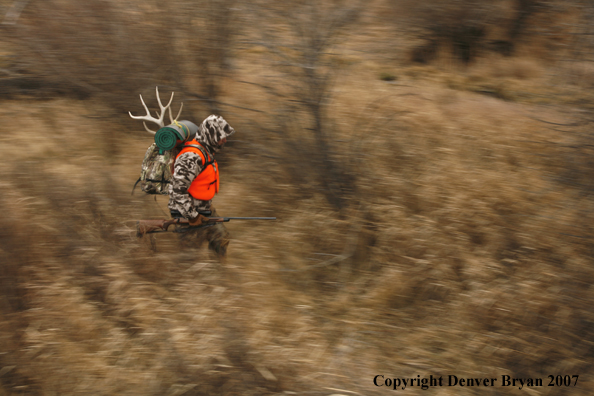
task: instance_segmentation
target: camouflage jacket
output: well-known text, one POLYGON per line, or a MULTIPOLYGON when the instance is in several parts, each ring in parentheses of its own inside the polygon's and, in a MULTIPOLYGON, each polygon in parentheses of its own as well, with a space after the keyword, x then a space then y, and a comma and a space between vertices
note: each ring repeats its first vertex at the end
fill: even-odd
MULTIPOLYGON (((189 194, 188 189, 196 176, 204 169, 201 158, 198 154, 191 152, 186 152, 178 157, 174 164, 174 170, 169 189, 169 209, 179 211, 183 217, 190 219, 198 216, 199 211, 211 209, 211 200, 207 201, 203 201, 196 199, 189 194)), ((220 116, 211 115, 204 120, 200 126, 196 135, 196 140, 202 144, 213 158, 215 153, 219 151, 222 147, 217 144, 219 141, 232 135, 236 131, 220 116)))

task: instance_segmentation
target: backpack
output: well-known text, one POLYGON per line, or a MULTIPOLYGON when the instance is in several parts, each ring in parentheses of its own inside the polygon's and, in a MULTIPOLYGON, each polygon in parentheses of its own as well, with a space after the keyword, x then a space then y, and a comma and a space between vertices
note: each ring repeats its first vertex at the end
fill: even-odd
POLYGON ((140 177, 133 186, 132 195, 138 183, 141 183, 141 188, 143 192, 150 194, 168 194, 168 186, 171 182, 175 158, 179 151, 177 148, 186 142, 194 139, 199 127, 190 121, 177 121, 183 107, 183 102, 178 113, 177 117, 173 119, 170 106, 173 99, 173 92, 167 105, 163 106, 160 97, 158 87, 156 87, 156 94, 160 109, 160 112, 156 112, 158 119, 152 116, 141 95, 140 96, 141 102, 147 113, 145 116, 134 116, 130 111, 129 114, 133 119, 143 120, 144 127, 150 133, 154 134, 154 142, 147 150, 142 164, 140 177), (154 122, 161 128, 155 132, 149 129, 144 121, 154 122), (169 116, 171 124, 164 126, 163 120, 167 110, 169 110, 169 116))
MULTIPOLYGON (((187 144, 180 147, 169 150, 161 150, 154 142, 146 151, 144 159, 142 163, 140 177, 133 186, 132 195, 139 182, 142 191, 148 194, 155 194, 168 195, 168 187, 171 182, 174 170, 174 164, 178 154, 182 148, 189 147, 195 148, 200 150, 204 159, 208 158, 204 148, 198 145, 191 144, 187 144)), ((205 167, 213 163, 214 159, 207 162, 203 161, 205 167)))
POLYGON ((142 191, 149 194, 159 194, 164 195, 168 194, 168 186, 171 181, 174 169, 174 163, 181 146, 186 142, 195 138, 198 127, 194 124, 188 121, 183 121, 177 122, 175 119, 172 124, 158 130, 155 135, 155 142, 147 149, 144 159, 142 163, 140 177, 133 186, 132 195, 138 183, 140 183, 142 191))
POLYGON ((164 151, 159 149, 156 143, 153 143, 147 150, 142 163, 140 177, 133 186, 132 195, 139 182, 142 191, 149 194, 160 194, 164 195, 168 194, 168 186, 171 181, 173 173, 173 167, 178 150, 173 149, 164 151))

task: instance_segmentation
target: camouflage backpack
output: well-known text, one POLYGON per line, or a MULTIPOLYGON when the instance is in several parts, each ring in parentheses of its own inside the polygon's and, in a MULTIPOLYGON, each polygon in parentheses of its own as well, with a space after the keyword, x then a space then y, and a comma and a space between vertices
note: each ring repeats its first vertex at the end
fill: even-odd
POLYGON ((155 132, 151 130, 143 123, 146 130, 154 135, 154 143, 147 149, 142 164, 140 176, 134 185, 132 195, 139 182, 142 191, 149 194, 160 194, 164 195, 168 194, 168 186, 171 181, 174 169, 174 164, 176 156, 179 152, 178 148, 185 143, 194 139, 198 130, 198 126, 189 121, 177 121, 183 107, 183 103, 176 118, 173 119, 170 106, 173 99, 173 92, 168 104, 163 106, 159 94, 158 87, 156 87, 156 95, 160 110, 157 114, 158 118, 152 117, 141 95, 140 96, 141 102, 148 114, 144 116, 134 116, 129 113, 132 118, 155 123, 161 128, 155 132), (171 124, 165 126, 163 120, 168 109, 171 124))
POLYGON ((174 163, 176 156, 178 150, 168 150, 166 151, 160 150, 156 143, 153 143, 147 150, 142 163, 140 176, 134 186, 133 192, 139 182, 142 191, 149 194, 168 194, 168 186, 171 181, 174 163))

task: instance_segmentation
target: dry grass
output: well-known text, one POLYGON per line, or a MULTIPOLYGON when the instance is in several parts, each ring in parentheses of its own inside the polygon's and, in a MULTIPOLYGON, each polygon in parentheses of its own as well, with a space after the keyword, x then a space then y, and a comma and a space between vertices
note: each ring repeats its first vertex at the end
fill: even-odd
MULTIPOLYGON (((99 99, 4 100, 0 109, 0 123, 5 126, 0 147, 2 191, 0 229, 0 395, 278 395, 384 394, 387 390, 373 386, 373 376, 406 377, 453 374, 462 377, 538 377, 547 382, 547 375, 581 375, 577 388, 538 388, 520 391, 548 395, 587 395, 592 387, 593 331, 592 207, 587 127, 558 129, 537 119, 562 124, 572 123, 584 113, 569 105, 567 86, 558 87, 563 96, 551 96, 550 66, 532 58, 488 59, 462 71, 404 65, 360 52, 366 47, 365 19, 359 35, 335 52, 346 68, 337 81, 328 111, 332 118, 336 158, 354 177, 354 193, 344 196, 352 204, 338 213, 308 179, 297 181, 287 178, 292 163, 285 156, 282 137, 274 133, 274 105, 259 88, 240 81, 264 82, 269 71, 260 65, 267 52, 250 47, 238 53, 236 77, 223 80, 220 100, 265 112, 234 109, 225 115, 239 133, 221 157, 223 184, 214 204, 222 215, 278 216, 277 223, 228 223, 233 238, 227 260, 222 266, 205 248, 179 252, 176 234, 136 240, 133 229, 134 219, 164 217, 166 200, 129 194, 150 137, 121 116, 96 118, 110 111, 99 99), (507 101, 477 92, 471 84, 506 80, 549 99, 541 101, 521 95, 507 101), (393 83, 378 79, 382 69, 399 77, 393 83)), ((440 395, 471 395, 479 389, 443 387, 428 392, 440 395)), ((513 394, 519 389, 496 387, 483 391, 492 394, 513 394)), ((410 388, 406 394, 425 394, 420 388, 410 388)))

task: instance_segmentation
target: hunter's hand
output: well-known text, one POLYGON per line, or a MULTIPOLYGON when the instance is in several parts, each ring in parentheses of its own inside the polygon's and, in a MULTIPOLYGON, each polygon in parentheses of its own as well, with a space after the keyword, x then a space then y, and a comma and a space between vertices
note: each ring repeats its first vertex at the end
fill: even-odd
POLYGON ((208 222, 208 218, 204 216, 199 214, 197 217, 190 219, 188 219, 188 224, 191 226, 198 226, 204 224, 208 222))

